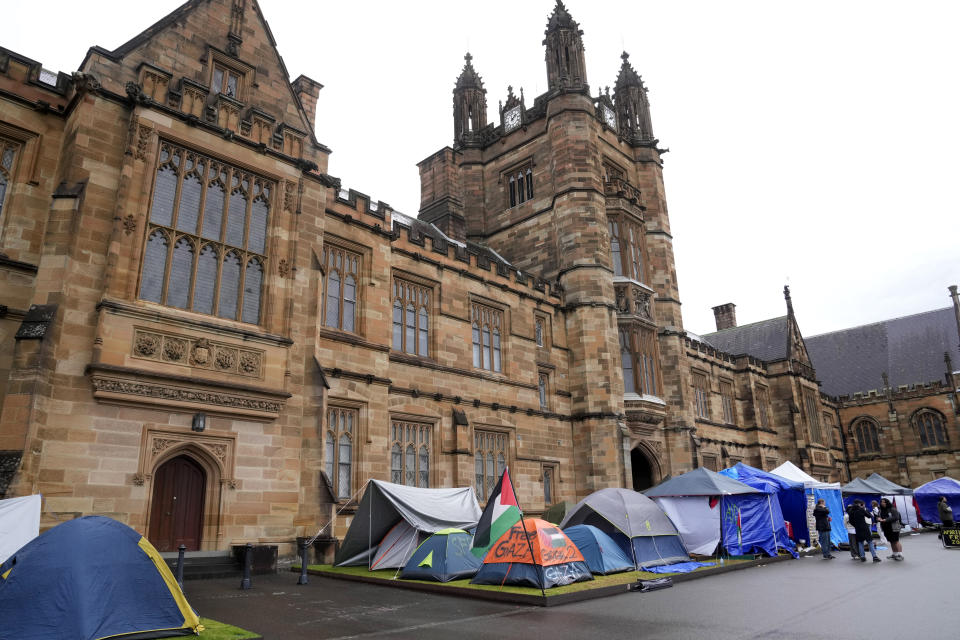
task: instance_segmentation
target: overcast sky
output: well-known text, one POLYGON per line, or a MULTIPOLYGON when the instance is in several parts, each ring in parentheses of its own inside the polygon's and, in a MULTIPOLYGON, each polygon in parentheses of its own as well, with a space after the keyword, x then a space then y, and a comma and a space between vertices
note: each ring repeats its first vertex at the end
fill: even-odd
MULTIPOLYGON (((666 149, 664 173, 686 329, 703 334, 714 329, 712 306, 734 301, 740 325, 785 314, 782 286, 789 282, 802 332, 807 336, 950 305, 946 286, 960 283, 960 85, 958 81, 960 6, 959 2, 813 1, 593 2, 570 0, 565 5, 584 31, 588 77, 593 95, 615 81, 624 48, 648 87, 655 133, 666 149)), ((452 141, 452 89, 468 48, 487 89, 489 118, 498 124, 498 104, 510 86, 523 87, 528 107, 547 88, 542 35, 554 1, 296 2, 292 0, 259 0, 292 78, 304 74, 325 85, 318 104, 317 138, 333 150, 329 170, 347 185, 414 216, 420 204, 416 163, 452 141)), ((90 45, 115 48, 181 4, 178 0, 69 2, 48 0, 40 4, 5 2, 0 44, 57 71, 75 71, 90 45)))

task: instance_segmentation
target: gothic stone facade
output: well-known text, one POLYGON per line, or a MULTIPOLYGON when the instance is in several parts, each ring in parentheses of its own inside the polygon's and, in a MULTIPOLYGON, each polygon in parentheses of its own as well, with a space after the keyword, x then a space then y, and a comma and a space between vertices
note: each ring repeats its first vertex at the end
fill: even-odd
POLYGON ((482 503, 503 467, 510 466, 522 505, 530 512, 610 486, 642 488, 700 465, 716 468, 742 460, 768 469, 790 458, 819 477, 840 479, 844 458, 834 404, 821 396, 791 309, 781 358, 732 356, 684 332, 659 150, 643 83, 624 54, 614 93, 590 95, 581 29, 559 1, 549 18, 544 40, 548 91, 528 104, 510 90, 496 123, 487 121, 486 92, 469 56, 454 91, 454 143, 420 162, 423 202, 417 219, 347 188, 327 172, 328 151, 312 134, 320 84, 303 76, 290 81, 256 0, 192 0, 114 52, 93 47, 73 76, 51 74, 13 51, 0 50, 0 268, 4 305, 0 312, 0 490, 8 496, 43 493, 43 527, 84 514, 107 514, 138 528, 162 548, 222 549, 249 541, 281 545, 281 553, 334 517, 333 534, 344 534, 363 484, 369 477, 429 487, 476 486, 482 503))

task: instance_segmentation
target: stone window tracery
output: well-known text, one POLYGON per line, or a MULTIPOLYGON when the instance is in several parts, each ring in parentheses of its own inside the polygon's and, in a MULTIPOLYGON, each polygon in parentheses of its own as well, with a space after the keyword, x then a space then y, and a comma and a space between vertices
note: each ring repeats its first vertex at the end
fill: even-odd
POLYGON ((505 174, 508 185, 508 193, 509 207, 513 207, 530 200, 534 197, 534 179, 531 162, 528 162, 519 167, 511 170, 505 174))
POLYGON ((608 221, 608 229, 610 236, 612 264, 615 276, 626 277, 640 282, 644 281, 645 273, 643 255, 643 248, 642 229, 641 225, 629 219, 617 217, 611 217, 608 221))
POLYGON ((720 385, 720 391, 722 403, 723 419, 726 424, 735 424, 734 390, 732 382, 721 380, 720 385))
POLYGON ((352 495, 353 446, 356 435, 359 419, 359 414, 356 409, 337 407, 329 407, 327 414, 327 426, 325 436, 325 454, 324 469, 336 499, 341 500, 349 499, 352 495))
POLYGON ((183 309, 253 324, 260 322, 267 255, 267 234, 274 183, 252 173, 163 141, 161 145, 151 204, 139 293, 141 299, 183 309))
POLYGON ((430 484, 431 432, 432 424, 419 423, 393 419, 391 427, 391 446, 390 450, 391 470, 391 482, 404 485, 422 488, 429 488, 430 484))
POLYGON ((503 314, 498 310, 475 303, 471 308, 473 356, 473 367, 496 372, 502 372, 502 352, 503 314))
POLYGON ((13 183, 13 178, 15 163, 20 145, 12 141, 0 138, 0 225, 2 225, 5 211, 5 198, 13 183))
POLYGON ((475 477, 475 489, 479 500, 484 503, 492 492, 507 465, 507 433, 475 429, 474 437, 475 477))
POLYGON ((625 393, 635 393, 641 395, 658 396, 658 377, 656 351, 656 339, 654 330, 638 326, 620 327, 619 333, 621 364, 625 393))
POLYGON ((857 449, 857 453, 860 455, 871 453, 880 453, 879 430, 875 422, 869 419, 863 418, 854 423, 852 431, 856 441, 857 449))
POLYGON ((920 439, 920 444, 924 448, 946 447, 948 443, 943 420, 940 414, 927 409, 919 412, 914 416, 913 421, 920 439))
POLYGON ((769 405, 769 399, 768 388, 759 386, 756 389, 756 396, 755 403, 757 415, 758 427, 766 428, 770 426, 768 409, 769 405))
POLYGON ((549 378, 548 374, 544 372, 540 372, 538 375, 538 394, 540 409, 546 411, 549 407, 548 397, 549 389, 549 378))
POLYGON ((706 375, 698 372, 694 372, 693 377, 695 412, 698 418, 710 419, 709 402, 709 383, 706 375))
POLYGON ((429 353, 430 289, 395 277, 393 287, 392 332, 392 348, 397 351, 427 357, 429 353))
POLYGON ((325 326, 353 333, 358 333, 357 323, 358 287, 361 265, 362 264, 360 255, 334 245, 325 245, 322 252, 322 259, 325 270, 323 293, 323 320, 325 326))
POLYGON ((804 400, 806 407, 807 418, 810 436, 810 441, 816 443, 823 443, 819 419, 819 412, 817 398, 811 390, 805 389, 803 393, 804 400))

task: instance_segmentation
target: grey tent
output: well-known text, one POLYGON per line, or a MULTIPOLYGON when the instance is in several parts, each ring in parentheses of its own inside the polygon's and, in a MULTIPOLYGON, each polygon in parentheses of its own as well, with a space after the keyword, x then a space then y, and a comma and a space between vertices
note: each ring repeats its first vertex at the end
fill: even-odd
POLYGON ((705 468, 701 467, 694 470, 672 478, 643 492, 649 498, 662 497, 715 496, 755 493, 762 493, 761 491, 732 478, 720 474, 705 468))
POLYGON ((875 495, 880 496, 885 492, 879 487, 870 482, 859 477, 855 477, 851 482, 841 487, 843 495, 865 495, 870 496, 875 495))
POLYGON ((334 561, 335 566, 366 565, 370 568, 376 559, 376 568, 402 568, 421 541, 433 533, 448 528, 470 529, 478 523, 481 511, 472 488, 427 489, 410 487, 371 479, 334 561))
POLYGON ((887 496, 906 495, 913 495, 913 490, 902 486, 895 483, 876 473, 873 473, 865 480, 871 485, 883 491, 883 495, 887 496))
POLYGON ((612 537, 635 563, 636 567, 669 564, 690 560, 675 526, 655 502, 641 493, 624 488, 606 488, 593 493, 575 505, 562 520, 561 528, 581 524, 594 525, 612 537))

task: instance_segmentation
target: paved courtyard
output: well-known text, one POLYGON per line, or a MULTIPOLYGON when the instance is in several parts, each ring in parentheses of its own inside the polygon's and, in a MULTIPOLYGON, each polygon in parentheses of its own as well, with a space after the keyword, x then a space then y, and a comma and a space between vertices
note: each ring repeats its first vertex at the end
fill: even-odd
POLYGON ((563 639, 597 638, 732 639, 862 639, 898 638, 953 639, 960 637, 960 608, 956 588, 960 567, 960 550, 944 550, 933 533, 905 537, 903 563, 885 559, 880 564, 855 562, 843 551, 832 562, 813 556, 677 584, 673 588, 647 593, 632 593, 553 608, 517 606, 313 577, 307 586, 296 586, 296 573, 254 577, 254 589, 240 592, 237 580, 187 582, 188 600, 201 615, 251 629, 270 639, 421 638, 451 640, 513 637, 563 639))

